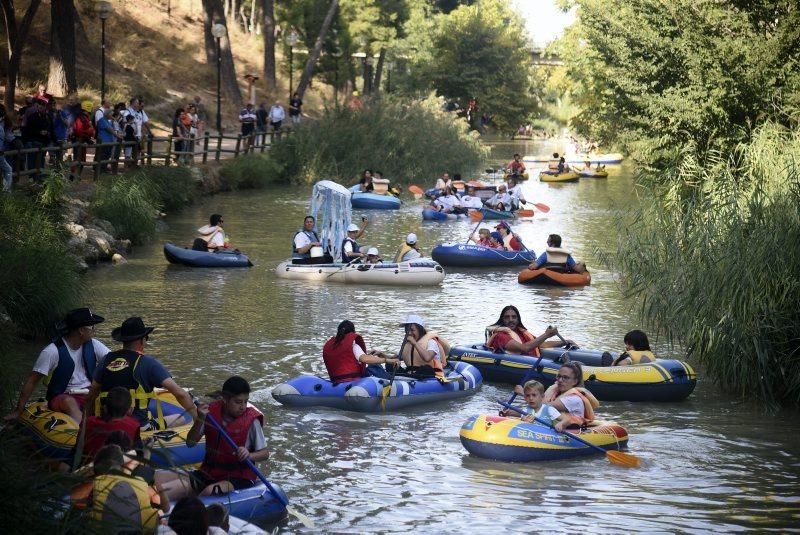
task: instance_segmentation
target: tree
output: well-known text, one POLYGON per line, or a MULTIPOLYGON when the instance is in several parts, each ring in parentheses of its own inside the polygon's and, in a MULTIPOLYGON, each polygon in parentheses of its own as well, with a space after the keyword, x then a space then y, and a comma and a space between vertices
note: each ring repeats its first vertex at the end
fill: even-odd
POLYGON ((275 45, 275 27, 274 0, 261 0, 261 6, 263 26, 262 31, 264 42, 264 81, 268 91, 276 89, 277 85, 276 76, 275 45))
POLYGON ((339 0, 332 0, 320 30, 313 49, 310 54, 305 67, 296 91, 302 99, 304 93, 309 83, 316 63, 320 55, 324 41, 338 8, 339 0))
POLYGON ((42 0, 31 0, 21 21, 17 23, 13 0, 0 0, 0 7, 2 7, 6 29, 6 33, 8 41, 9 56, 4 104, 7 110, 13 110, 18 71, 20 67, 23 48, 26 40, 34 17, 42 0))
MULTIPOLYGON (((229 35, 226 31, 226 36, 220 39, 221 72, 222 90, 226 98, 236 106, 240 105, 243 101, 241 92, 238 82, 230 44, 229 35)), ((207 63, 211 65, 217 65, 216 41, 211 32, 212 25, 219 23, 227 27, 221 0, 203 0, 204 14, 204 33, 207 63)))
POLYGON ((62 97, 77 92, 77 81, 75 57, 75 9, 73 0, 51 1, 51 37, 49 57, 49 72, 47 82, 47 91, 55 96, 62 97))

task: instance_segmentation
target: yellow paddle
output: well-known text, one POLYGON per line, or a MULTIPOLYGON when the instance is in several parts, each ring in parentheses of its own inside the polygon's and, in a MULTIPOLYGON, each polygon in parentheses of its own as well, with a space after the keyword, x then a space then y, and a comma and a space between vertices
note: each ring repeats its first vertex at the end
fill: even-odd
MULTIPOLYGON (((381 395, 381 406, 384 413, 386 410, 386 401, 391 391, 392 385, 395 378, 396 372, 400 365, 399 361, 393 368, 390 380, 388 384, 384 386, 381 395)), ((404 334, 403 342, 402 342, 400 351, 398 356, 398 360, 402 360, 403 356, 402 355, 407 338, 407 334, 404 334)))

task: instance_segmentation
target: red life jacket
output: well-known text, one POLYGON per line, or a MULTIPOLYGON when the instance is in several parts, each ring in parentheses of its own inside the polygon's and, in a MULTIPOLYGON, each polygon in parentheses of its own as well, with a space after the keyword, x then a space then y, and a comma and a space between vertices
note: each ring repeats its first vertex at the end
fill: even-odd
POLYGON ((330 378, 333 383, 337 383, 351 381, 366 376, 367 365, 356 359, 353 353, 352 346, 355 341, 366 353, 366 346, 361 336, 356 333, 347 333, 340 343, 335 345, 335 337, 330 338, 323 347, 323 359, 330 378))
MULTIPOLYGON (((252 480, 258 479, 257 475, 244 463, 239 460, 233 448, 220 434, 212 424, 206 422, 204 428, 206 439, 205 457, 200 469, 211 481, 221 481, 230 478, 238 478, 252 480)), ((249 404, 243 415, 228 423, 222 418, 223 400, 213 401, 209 406, 209 414, 221 425, 238 447, 245 447, 250 427, 257 418, 263 426, 263 413, 249 404)))
MULTIPOLYGON (((535 336, 525 329, 518 327, 516 332, 506 327, 489 327, 494 330, 492 335, 485 344, 488 347, 495 349, 501 349, 504 351, 511 353, 504 348, 498 346, 495 340, 499 333, 504 333, 512 339, 519 343, 527 343, 536 338, 535 336)), ((536 357, 540 356, 539 347, 536 347, 527 354, 536 357)))
POLYGON ((86 432, 84 451, 84 455, 91 458, 104 446, 109 434, 118 430, 123 431, 130 439, 132 444, 136 442, 140 437, 140 424, 138 420, 132 417, 127 416, 120 418, 115 418, 108 421, 96 416, 90 416, 85 420, 86 432))
POLYGON ((95 130, 91 123, 90 118, 84 113, 79 114, 74 121, 73 133, 76 139, 80 141, 86 141, 95 137, 95 130))

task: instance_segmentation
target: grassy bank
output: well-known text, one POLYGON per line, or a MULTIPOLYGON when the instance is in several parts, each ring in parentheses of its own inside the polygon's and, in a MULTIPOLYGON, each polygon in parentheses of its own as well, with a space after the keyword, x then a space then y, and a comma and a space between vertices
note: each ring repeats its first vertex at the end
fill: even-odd
POLYGON ((408 103, 388 98, 368 100, 361 109, 337 108, 327 110, 324 116, 311 127, 303 128, 273 148, 271 156, 276 164, 276 169, 283 179, 308 183, 325 178, 336 180, 347 185, 354 183, 365 168, 382 171, 385 177, 400 184, 431 179, 445 171, 452 173, 469 173, 480 165, 486 153, 478 138, 468 131, 466 122, 456 119, 453 114, 441 111, 438 101, 434 98, 408 103))
POLYGON ((672 338, 681 340, 707 371, 710 378, 744 398, 754 397, 764 401, 800 404, 800 309, 800 195, 800 133, 767 123, 755 132, 751 143, 739 145, 732 155, 710 153, 702 163, 694 157, 695 147, 688 147, 680 166, 673 171, 677 179, 668 185, 645 190, 641 209, 618 223, 620 242, 616 255, 605 258, 609 265, 620 270, 627 293, 643 300, 643 314, 652 327, 664 328, 672 338))

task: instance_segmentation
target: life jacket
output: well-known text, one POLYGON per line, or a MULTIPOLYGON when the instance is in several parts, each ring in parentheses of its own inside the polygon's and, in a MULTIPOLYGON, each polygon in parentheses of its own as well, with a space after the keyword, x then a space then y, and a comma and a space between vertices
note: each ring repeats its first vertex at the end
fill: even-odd
MULTIPOLYGON (((206 438, 206 445, 205 456, 200 469, 211 481, 221 481, 230 478, 238 478, 252 480, 258 479, 258 475, 244 463, 239 460, 234 449, 220 434, 216 427, 206 421, 204 430, 206 438)), ((253 421, 258 420, 263 426, 263 414, 253 406, 248 405, 243 415, 228 423, 222 418, 223 401, 219 400, 211 403, 208 410, 209 414, 223 427, 225 431, 238 447, 244 447, 247 441, 248 434, 253 421)))
POLYGON ((508 250, 515 251, 521 250, 521 245, 519 240, 514 237, 511 233, 510 233, 503 237, 503 243, 504 247, 508 250))
POLYGON ((202 236, 199 238, 206 242, 207 246, 217 234, 221 233, 223 236, 223 243, 225 240, 225 234, 223 229, 218 226, 206 225, 198 229, 198 233, 202 236))
POLYGON ((578 395, 582 401, 584 406, 584 413, 583 417, 576 416, 568 412, 562 415, 571 423, 582 426, 594 420, 594 410, 600 406, 598 401, 593 394, 583 387, 574 387, 558 396, 556 393, 558 387, 557 384, 552 384, 546 391, 544 395, 544 403, 551 403, 560 398, 571 395, 578 395))
POLYGON ((348 263, 356 259, 354 257, 352 258, 347 256, 347 254, 344 249, 344 245, 349 241, 352 245, 352 253, 360 253, 360 248, 356 241, 346 236, 342 243, 342 263, 348 263))
POLYGON ((458 190, 464 190, 466 186, 464 181, 462 180, 454 180, 456 181, 452 181, 452 186, 454 187, 458 190))
MULTIPOLYGON (((46 380, 47 387, 46 398, 49 401, 56 396, 64 393, 75 370, 75 364, 62 337, 53 341, 58 351, 58 355, 59 359, 56 367, 46 380)), ((91 380, 94 374, 97 363, 92 339, 82 345, 82 358, 87 377, 91 380)))
POLYGON ((546 266, 551 265, 566 266, 567 260, 570 254, 570 251, 560 248, 550 247, 546 247, 546 266))
POLYGON ((140 429, 140 424, 137 419, 127 416, 120 418, 115 418, 107 421, 98 416, 89 416, 86 420, 86 440, 84 448, 84 455, 88 458, 93 458, 96 453, 103 447, 109 434, 115 431, 123 431, 131 440, 132 444, 139 435, 140 429))
POLYGON ((395 257, 394 263, 398 263, 401 262, 404 256, 409 252, 417 249, 406 243, 404 243, 399 249, 395 257))
POLYGON ((355 358, 352 350, 352 346, 355 341, 366 353, 366 347, 362 337, 356 333, 348 333, 339 344, 335 344, 335 337, 330 338, 323 346, 323 359, 330 378, 333 383, 337 383, 351 381, 366 376, 367 365, 355 358))
POLYGON ((164 428, 163 412, 161 404, 151 388, 147 390, 135 379, 135 370, 144 354, 129 350, 123 349, 107 354, 103 364, 103 372, 102 390, 95 403, 95 413, 100 415, 100 408, 101 400, 108 396, 108 392, 114 387, 119 386, 126 388, 130 393, 132 402, 133 416, 143 424, 150 420, 152 416, 149 411, 148 406, 151 399, 155 399, 159 426, 164 428))
MULTIPOLYGON (((105 528, 114 525, 121 530, 137 526, 145 533, 153 533, 159 522, 160 511, 158 507, 160 500, 158 493, 141 478, 124 473, 116 472, 95 476, 91 482, 91 517, 94 521, 101 522, 105 528)), ((71 496, 76 507, 81 508, 81 501, 74 491, 71 496)))
MULTIPOLYGON (((493 341, 499 333, 506 333, 515 341, 522 344, 532 341, 536 338, 532 333, 523 328, 517 328, 522 334, 522 338, 518 332, 507 327, 501 326, 490 326, 489 329, 493 330, 493 333, 485 344, 488 347, 495 349, 502 349, 509 352, 503 348, 493 346, 493 341)), ((539 357, 540 355, 539 347, 535 347, 528 354, 532 356, 539 357)))
POLYGON ((626 358, 630 358, 632 364, 637 364, 654 362, 656 359, 655 355, 649 350, 628 350, 619 355, 613 365, 617 365, 618 363, 626 358))
POLYGON ((78 141, 86 141, 95 137, 96 132, 94 127, 92 125, 91 120, 86 113, 82 112, 75 119, 73 127, 73 134, 78 141))
POLYGON ((319 238, 315 231, 309 231, 301 230, 296 232, 292 239, 292 259, 304 259, 311 258, 310 251, 303 253, 299 253, 294 243, 294 239, 298 234, 305 233, 312 241, 316 242, 320 242, 319 238))
POLYGON ((414 359, 414 354, 416 350, 412 344, 404 343, 402 351, 402 357, 406 366, 411 367, 419 366, 420 367, 428 366, 434 369, 436 378, 444 379, 444 368, 447 364, 447 358, 450 348, 450 344, 436 333, 431 331, 418 340, 418 344, 426 348, 428 344, 431 340, 435 340, 439 347, 439 352, 441 356, 441 362, 435 358, 429 362, 424 361, 421 357, 414 359))

